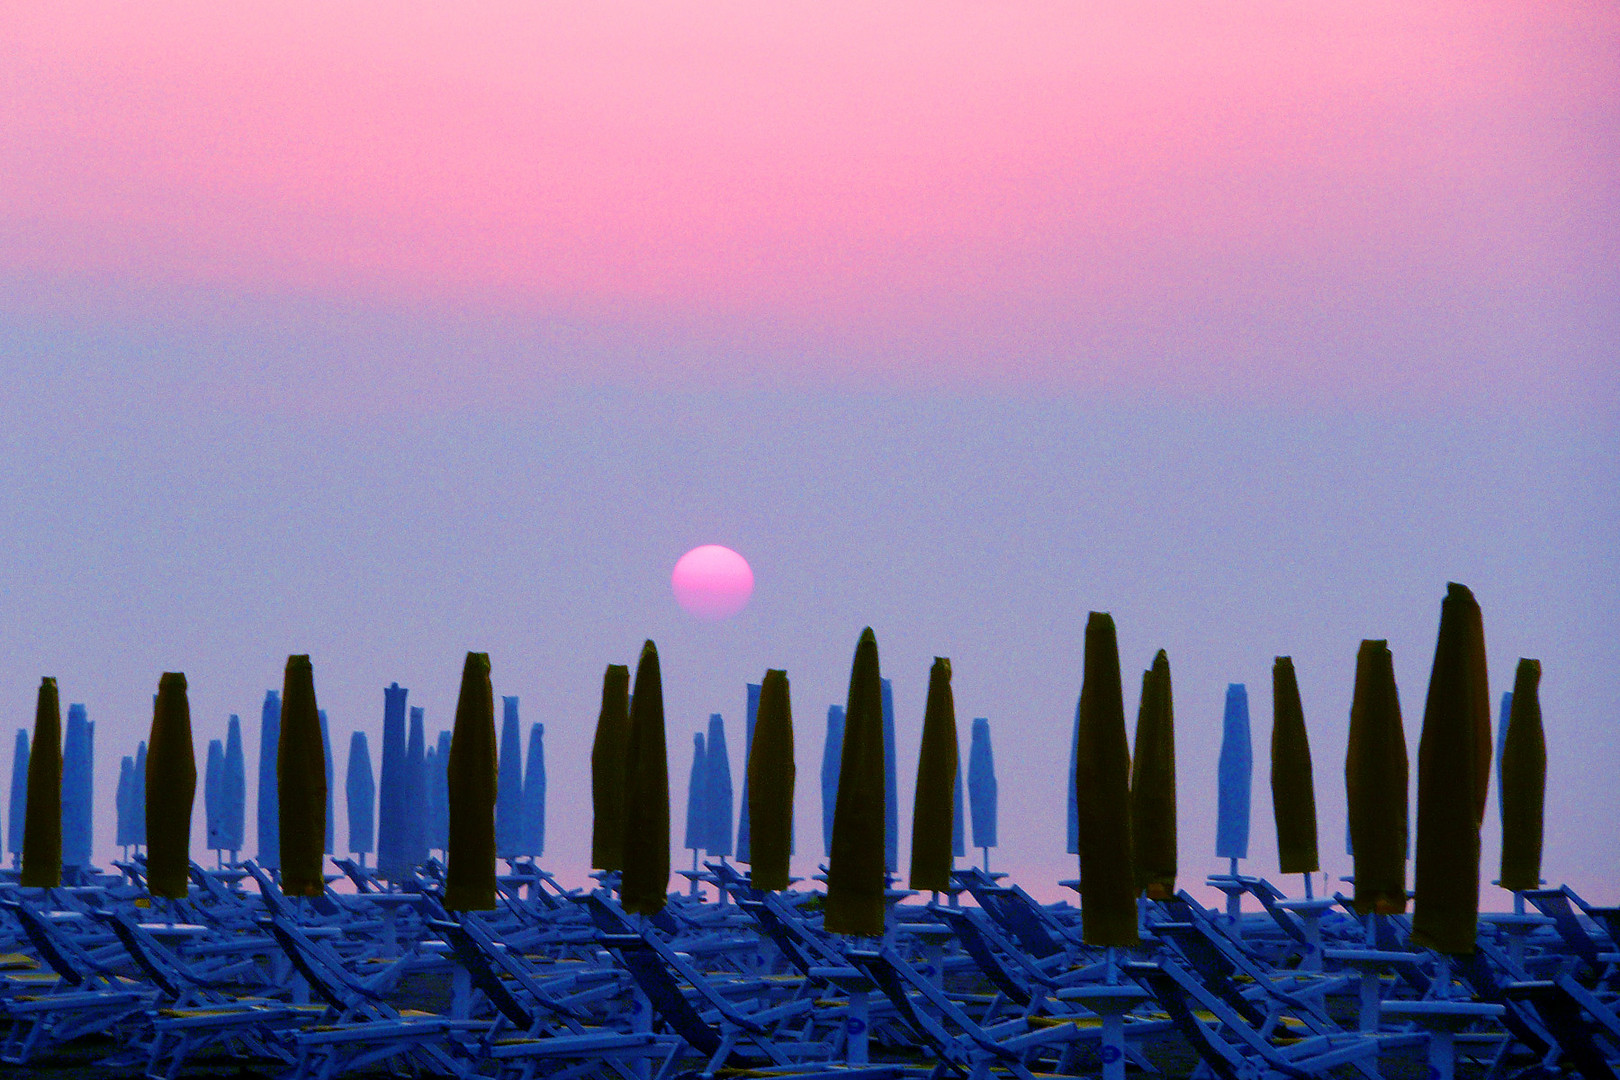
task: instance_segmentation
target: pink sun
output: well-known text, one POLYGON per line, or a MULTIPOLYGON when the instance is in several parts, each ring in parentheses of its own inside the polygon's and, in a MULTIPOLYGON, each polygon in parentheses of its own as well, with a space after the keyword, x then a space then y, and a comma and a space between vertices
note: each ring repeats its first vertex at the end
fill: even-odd
POLYGON ((671 576, 671 584, 677 601, 689 613, 704 619, 717 620, 736 614, 745 607, 753 591, 754 575, 747 561, 738 553, 726 547, 712 544, 698 547, 687 552, 676 563, 671 576))

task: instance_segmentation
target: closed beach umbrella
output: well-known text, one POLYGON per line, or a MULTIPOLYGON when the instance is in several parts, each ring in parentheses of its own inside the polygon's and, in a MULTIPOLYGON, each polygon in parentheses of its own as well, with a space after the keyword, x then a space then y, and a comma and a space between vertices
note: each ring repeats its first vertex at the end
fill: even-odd
POLYGON ((796 771, 789 682, 785 670, 771 669, 766 672, 758 696, 754 738, 745 773, 749 803, 751 882, 755 889, 780 890, 788 888, 796 771))
POLYGON ((670 866, 669 784, 664 709, 659 660, 655 644, 646 640, 638 662, 634 689, 630 703, 630 724, 625 750, 626 763, 624 865, 621 877, 621 900, 626 911, 649 916, 657 914, 666 905, 670 866))
POLYGON ((70 704, 63 751, 62 801, 63 865, 73 867, 89 867, 92 859, 94 723, 88 721, 86 707, 82 704, 70 704))
MULTIPOLYGON (((318 713, 323 755, 326 798, 325 807, 325 830, 323 840, 323 854, 335 854, 335 796, 333 756, 328 716, 326 709, 319 709, 318 713)), ((412 820, 419 820, 418 816, 413 812, 412 820)), ((419 801, 412 806, 421 806, 419 801)))
POLYGON ((116 814, 115 843, 121 847, 127 847, 133 844, 133 832, 131 807, 134 781, 134 761, 132 756, 126 755, 121 758, 119 779, 115 800, 116 814))
MULTIPOLYGON (((267 691, 261 712, 261 735, 258 771, 257 810, 257 839, 258 863, 267 868, 280 867, 279 798, 277 788, 278 757, 280 741, 281 701, 277 691, 267 691)), ((137 778, 145 776, 137 759, 137 778)))
POLYGON ((151 895, 185 900, 189 893, 190 831, 197 777, 185 675, 179 673, 163 673, 160 680, 149 741, 146 782, 147 881, 151 895))
POLYGON ((449 731, 441 731, 438 736, 435 761, 429 769, 429 782, 434 785, 436 792, 432 798, 435 816, 433 827, 435 831, 435 839, 430 845, 448 854, 449 817, 448 767, 453 734, 449 731))
POLYGON ((921 738, 914 802, 909 886, 912 890, 946 891, 950 888, 951 848, 958 749, 953 697, 950 684, 951 668, 949 659, 936 657, 930 671, 921 738))
POLYGON ((12 855, 15 862, 22 854, 24 843, 30 753, 27 730, 18 728, 14 747, 14 759, 10 790, 7 842, 8 853, 12 855))
POLYGON ((524 853, 536 860, 545 854, 547 778, 544 749, 544 725, 536 722, 531 727, 523 791, 524 815, 524 853))
POLYGON ((1134 946, 1138 941, 1135 878, 1131 861, 1130 775, 1131 757, 1126 733, 1116 631, 1110 614, 1093 612, 1089 615, 1085 637, 1085 661, 1080 703, 1081 718, 1076 780, 1079 821, 1079 857, 1084 943, 1095 946, 1134 946))
POLYGON ((736 848, 736 857, 740 862, 751 863, 751 824, 749 767, 757 723, 761 684, 746 684, 745 739, 744 768, 742 772, 742 788, 738 806, 738 824, 736 848))
POLYGON ((147 842, 146 809, 147 801, 147 776, 148 746, 146 740, 138 741, 134 762, 131 801, 132 825, 135 845, 145 846, 147 842))
POLYGON ((882 690, 878 649, 871 628, 863 629, 855 651, 846 708, 831 853, 827 877, 824 925, 828 932, 877 937, 884 933, 886 874, 885 850, 886 812, 886 772, 882 690))
POLYGON ((845 711, 843 706, 833 705, 828 708, 826 732, 821 765, 821 794, 822 824, 824 855, 831 856, 837 798, 839 771, 841 767, 842 751, 845 723, 845 711))
POLYGON ((406 850, 406 815, 413 811, 408 804, 408 782, 406 776, 408 690, 394 682, 384 689, 385 703, 380 769, 378 777, 379 807, 377 837, 377 866, 379 874, 390 879, 403 879, 409 874, 412 864, 406 850))
POLYGON ((1511 701, 1512 714, 1501 758, 1502 842, 1500 884, 1515 891, 1540 887, 1543 837, 1546 766, 1546 748, 1539 701, 1540 661, 1533 659, 1519 659, 1511 701))
POLYGON ((1249 835, 1252 777, 1252 752, 1247 694, 1244 684, 1229 684, 1227 691, 1223 724, 1223 736, 1217 766, 1218 796, 1217 800, 1216 855, 1221 858, 1246 859, 1249 835))
POLYGON ((519 715, 519 697, 503 696, 503 716, 500 737, 498 765, 498 794, 496 808, 496 831, 497 853, 501 858, 511 859, 523 854, 523 766, 521 730, 519 715))
POLYGON ((886 870, 890 873, 897 873, 899 868, 898 857, 898 804, 896 736, 892 684, 889 679, 881 679, 881 694, 883 725, 884 771, 884 849, 886 870))
POLYGON ((448 826, 441 820, 447 813, 447 808, 443 805, 440 778, 442 774, 441 761, 447 761, 447 757, 441 759, 436 745, 426 748, 424 756, 424 823, 426 827, 427 847, 431 850, 443 850, 445 845, 445 832, 448 826))
POLYGON ((404 784, 406 803, 410 810, 400 832, 400 840, 404 871, 407 878, 414 873, 415 868, 426 860, 428 848, 426 807, 427 803, 426 741, 424 709, 412 706, 410 710, 409 732, 406 745, 404 784))
POLYGON ((491 910, 496 906, 496 867, 495 812, 498 784, 496 735, 488 653, 467 653, 456 710, 447 770, 449 829, 444 906, 450 911, 491 910))
POLYGON ((55 678, 47 677, 42 680, 38 694, 34 732, 28 755, 26 801, 20 885, 53 888, 61 884, 61 829, 61 723, 58 690, 55 678))
POLYGON ((282 713, 277 772, 283 892, 296 896, 320 896, 326 887, 323 868, 326 796, 324 753, 310 658, 306 655, 290 655, 287 661, 282 699, 282 713))
POLYGON ((1513 693, 1509 691, 1501 694, 1498 716, 1498 723, 1495 748, 1496 752, 1495 757, 1498 783, 1497 787, 1499 822, 1505 820, 1504 792, 1502 765, 1505 755, 1506 738, 1510 727, 1513 693))
POLYGON ((625 815, 626 747, 629 733, 628 666, 608 665, 604 674, 602 700, 591 756, 593 809, 592 866, 609 871, 622 870, 624 857, 625 815))
POLYGON ((988 718, 973 719, 971 730, 967 785, 967 794, 974 847, 987 850, 998 845, 998 788, 988 718))
POLYGON ((1479 897, 1480 830, 1485 810, 1492 752, 1484 634, 1481 611, 1467 587, 1451 582, 1442 605, 1441 621, 1419 746, 1416 853, 1412 941, 1448 954, 1470 954, 1474 951, 1479 897))
POLYGON ((706 838, 705 849, 709 854, 724 857, 732 854, 732 819, 734 794, 725 729, 721 714, 715 713, 710 715, 704 758, 708 779, 706 786, 706 838))
POLYGON ((1079 851, 1079 829, 1077 795, 1074 779, 1078 766, 1077 761, 1080 715, 1078 699, 1077 701, 1071 738, 1071 752, 1065 782, 1067 809, 1067 853, 1078 856, 1079 851))
POLYGON ((964 784, 966 771, 962 763, 959 742, 955 749, 952 826, 952 857, 963 857, 966 853, 966 801, 964 793, 964 784))
POLYGON ((1275 822, 1278 838, 1279 868, 1282 873, 1310 873, 1319 870, 1318 840, 1312 764, 1296 674, 1290 657, 1276 657, 1273 670, 1274 718, 1271 742, 1271 781, 1275 822))
POLYGON ((1345 770, 1348 809, 1355 882, 1355 905, 1359 913, 1404 913, 1407 903, 1405 872, 1408 820, 1408 760, 1391 652, 1383 640, 1363 640, 1358 652, 1345 770))
POLYGON ((346 805, 350 834, 348 850, 360 856, 360 864, 364 865, 365 855, 374 851, 376 792, 375 780, 366 733, 356 730, 351 736, 346 777, 346 805))
POLYGON ((1144 678, 1131 769, 1131 829, 1136 886, 1151 899, 1162 900, 1174 895, 1178 861, 1175 749, 1171 676, 1166 652, 1160 649, 1144 678))
POLYGON ((693 754, 689 778, 684 847, 696 853, 704 848, 708 814, 706 789, 709 775, 706 764, 705 734, 697 731, 693 736, 693 754))
POLYGON ((222 790, 222 837, 225 849, 235 854, 243 848, 245 833, 245 757, 239 716, 232 714, 229 718, 224 756, 224 772, 222 790))
POLYGON ((224 779, 224 748, 222 740, 209 740, 204 777, 205 841, 207 849, 217 851, 224 850, 221 813, 222 801, 222 787, 224 779))

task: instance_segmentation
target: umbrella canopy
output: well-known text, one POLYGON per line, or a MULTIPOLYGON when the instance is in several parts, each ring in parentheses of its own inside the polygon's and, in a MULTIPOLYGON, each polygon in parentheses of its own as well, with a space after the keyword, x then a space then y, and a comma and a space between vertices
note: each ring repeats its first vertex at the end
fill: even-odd
POLYGON ((161 677, 149 740, 146 775, 147 882, 153 897, 186 898, 189 892, 190 832, 197 777, 185 675, 165 672, 161 677))
POLYGON ((1080 717, 1079 704, 1077 700, 1071 739, 1071 752, 1067 777, 1065 782, 1067 809, 1067 853, 1078 856, 1079 851, 1079 829, 1077 795, 1074 779, 1078 765, 1077 761, 1080 717))
POLYGON ((1500 881, 1502 887, 1518 891, 1540 887, 1546 771, 1546 748, 1539 701, 1540 661, 1533 659, 1519 659, 1511 701, 1512 711, 1501 756, 1502 843, 1500 881))
POLYGON ((953 697, 950 684, 951 668, 949 659, 936 657, 931 667, 924 715, 915 792, 911 849, 910 888, 915 890, 946 891, 950 888, 958 749, 953 697))
POLYGON ((1244 684, 1230 684, 1227 689, 1223 727, 1223 736, 1217 766, 1218 795, 1217 802, 1216 855, 1221 858, 1236 859, 1246 858, 1249 836, 1252 776, 1252 752, 1247 694, 1244 684))
POLYGON ((1152 899, 1169 899, 1175 892, 1175 879, 1178 866, 1176 780, 1173 711, 1170 671, 1166 652, 1160 649, 1150 669, 1144 674, 1131 770, 1131 829, 1136 886, 1152 899))
POLYGON ((1495 756, 1498 785, 1497 785, 1499 821, 1505 821, 1504 790, 1502 768, 1502 763, 1505 757, 1505 746, 1507 734, 1510 726, 1513 694, 1510 690, 1501 694, 1498 716, 1498 723, 1495 748, 1495 756))
POLYGON ((886 770, 882 688, 878 649, 871 628, 862 631, 854 655, 845 718, 825 905, 824 927, 831 932, 878 937, 884 933, 886 873, 886 770))
POLYGON ((625 753, 625 815, 624 864, 621 877, 621 900, 626 911, 655 916, 665 906, 670 872, 670 827, 667 749, 661 675, 656 647, 650 639, 644 643, 637 667, 625 753))
POLYGON ((1319 870, 1318 838, 1312 766, 1307 734, 1295 671, 1290 657, 1276 657, 1273 670, 1274 718, 1271 741, 1271 781, 1275 822, 1277 831, 1280 871, 1284 873, 1307 873, 1319 870))
POLYGON ((821 764, 822 824, 824 855, 831 856, 840 767, 845 725, 845 711, 843 706, 833 705, 828 708, 826 733, 821 764))
POLYGON ((376 790, 367 737, 364 732, 354 731, 351 736, 346 777, 346 804, 350 833, 348 850, 362 856, 374 850, 376 790))
POLYGON ((307 655, 290 655, 285 670, 277 775, 279 819, 281 824, 282 888, 287 895, 318 896, 325 891, 323 867, 327 796, 324 747, 310 659, 307 655))
POLYGON ((898 873, 898 805, 897 764, 895 721, 892 686, 889 679, 881 679, 884 762, 884 849, 886 870, 890 873, 898 873))
POLYGON ((224 755, 224 773, 221 791, 223 848, 234 853, 240 851, 244 845, 245 827, 245 761, 240 719, 233 713, 229 718, 224 755))
POLYGON ((745 735, 745 752, 741 794, 738 806, 738 824, 736 848, 736 857, 740 862, 752 863, 751 852, 751 825, 749 769, 755 735, 762 684, 746 684, 745 735))
POLYGON ((134 787, 134 760, 132 756, 126 755, 121 758, 118 784, 115 799, 116 818, 115 835, 115 842, 118 846, 125 847, 133 844, 133 831, 131 806, 134 787))
POLYGON ((134 833, 134 844, 145 845, 147 841, 146 810, 147 800, 147 776, 148 746, 146 740, 138 741, 134 764, 131 800, 132 826, 134 833))
POLYGON ((745 774, 745 788, 749 801, 751 881, 755 889, 782 890, 788 888, 796 771, 789 682, 785 670, 771 669, 766 671, 758 696, 754 737, 745 774))
POLYGON ((1419 746, 1416 853, 1412 934, 1414 942, 1451 954, 1472 954, 1477 927, 1480 860, 1480 830, 1486 805, 1492 752, 1484 634, 1480 608, 1469 589, 1451 582, 1442 606, 1440 627, 1419 746))
POLYGON ((39 687, 34 730, 27 762, 26 804, 20 885, 53 888, 60 885, 62 840, 61 829, 61 723, 58 690, 55 678, 45 677, 39 687))
MULTIPOLYGON (((280 741, 281 699, 276 691, 267 691, 261 712, 261 737, 258 770, 257 813, 257 839, 258 863, 267 868, 280 867, 279 797, 277 788, 278 758, 280 741)), ((144 774, 137 759, 137 782, 144 774)))
POLYGON ((693 851, 703 850, 707 832, 708 802, 706 788, 709 775, 706 763, 705 734, 697 731, 693 736, 693 753, 689 779, 684 841, 684 847, 693 851))
POLYGON ((1405 873, 1408 821, 1408 759, 1391 653, 1384 640, 1363 640, 1358 652, 1345 770, 1351 848, 1354 860, 1355 904, 1359 913, 1404 913, 1407 899, 1405 873))
POLYGON ((224 849, 222 830, 222 788, 224 780, 224 745, 222 740, 209 740, 204 777, 205 841, 207 848, 217 851, 224 849))
POLYGON ((499 790, 496 806, 496 822, 497 854, 503 858, 512 859, 523 853, 523 768, 521 728, 519 717, 519 697, 503 696, 503 715, 499 748, 498 782, 499 790))
MULTIPOLYGON (((332 730, 326 720, 326 709, 321 709, 318 714, 321 719, 321 755, 325 758, 326 784, 326 835, 321 838, 325 846, 321 848, 322 853, 330 855, 336 851, 337 827, 337 815, 333 812, 334 804, 337 798, 336 789, 332 783, 332 730)), ((411 805, 420 806, 420 802, 411 805)))
POLYGON ((409 709, 409 732, 406 745, 404 776, 404 787, 409 814, 400 832, 400 842, 405 874, 412 875, 418 865, 425 861, 428 849, 427 818, 423 811, 427 805, 427 790, 425 718, 423 708, 414 706, 409 709))
POLYGON ((732 853, 732 820, 734 795, 726 736, 721 714, 715 713, 710 716, 704 756, 705 768, 707 772, 705 830, 707 842, 703 845, 711 855, 728 856, 732 853))
POLYGON ((70 704, 63 750, 62 800, 63 866, 89 867, 92 859, 94 723, 88 721, 86 707, 82 704, 70 704))
POLYGON ((408 782, 406 777, 408 689, 401 687, 395 682, 384 688, 385 702, 380 770, 378 780, 379 808, 377 838, 377 868, 382 876, 392 879, 404 879, 411 869, 405 834, 407 816, 415 810, 408 804, 408 782))
POLYGON ((544 750, 544 725, 536 722, 531 727, 523 792, 524 853, 537 860, 545 853, 547 779, 544 750))
POLYGON ((966 853, 966 802, 964 794, 964 782, 966 771, 962 764, 959 742, 955 748, 952 819, 952 832, 951 849, 953 857, 963 857, 966 853))
POLYGON ((448 854, 449 817, 448 768, 453 734, 449 731, 441 731, 438 735, 436 754, 430 766, 425 760, 425 766, 433 793, 428 801, 433 808, 432 835, 430 846, 448 854))
POLYGON ((602 700, 591 756, 593 805, 592 866, 604 870, 622 870, 624 861, 626 752, 629 731, 628 666, 608 665, 604 674, 602 700))
POLYGON ((27 801, 28 775, 30 755, 27 730, 18 728, 14 747, 14 762, 12 772, 8 813, 7 851, 16 858, 23 852, 27 801))
POLYGON ((1135 899, 1137 890, 1131 860, 1130 774, 1131 758, 1126 734, 1116 632, 1110 614, 1093 612, 1089 615, 1085 636, 1085 661, 1080 703, 1080 738, 1075 779, 1079 817, 1079 858, 1084 942, 1090 946, 1135 946, 1139 938, 1135 899))
POLYGON ((450 911, 491 910, 496 906, 496 869, 495 810, 497 795, 497 752, 492 688, 488 653, 467 653, 456 710, 447 771, 449 830, 444 905, 450 911))
POLYGON ((986 849, 997 846, 998 792, 988 718, 974 718, 971 729, 967 784, 967 792, 974 847, 986 849))

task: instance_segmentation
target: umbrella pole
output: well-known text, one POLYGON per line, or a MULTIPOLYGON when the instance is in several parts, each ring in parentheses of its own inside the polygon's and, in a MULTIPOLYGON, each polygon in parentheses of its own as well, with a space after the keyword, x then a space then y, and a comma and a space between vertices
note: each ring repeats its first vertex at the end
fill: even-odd
POLYGON ((1307 900, 1314 898, 1313 894, 1312 875, 1309 871, 1302 874, 1304 889, 1304 895, 1307 900))
MULTIPOLYGON (((1241 892, 1235 887, 1227 893, 1227 914, 1234 927, 1238 925, 1241 914, 1241 892)), ((1229 875, 1235 882, 1238 876, 1238 859, 1234 857, 1229 857, 1229 875)))

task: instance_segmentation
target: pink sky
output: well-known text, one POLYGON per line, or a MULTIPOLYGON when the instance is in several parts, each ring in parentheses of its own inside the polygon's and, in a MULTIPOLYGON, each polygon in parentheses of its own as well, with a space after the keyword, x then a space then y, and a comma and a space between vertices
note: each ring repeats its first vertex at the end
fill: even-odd
POLYGON ((1524 320, 1588 323, 1614 291, 1619 20, 1609 5, 1243 4, 1112 9, 1060 3, 988 8, 968 4, 592 5, 588 11, 540 12, 528 6, 275 5, 161 4, 139 16, 113 5, 30 4, 0 14, 0 299, 12 307, 141 307, 154 292, 225 294, 545 318, 756 346, 788 368, 1049 378, 1204 385, 1282 377, 1298 388, 1431 389, 1484 371, 1501 386, 1544 389, 1598 364, 1581 334, 1544 356, 1526 355, 1524 320))

